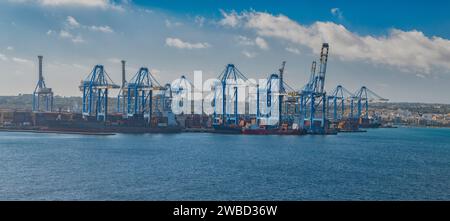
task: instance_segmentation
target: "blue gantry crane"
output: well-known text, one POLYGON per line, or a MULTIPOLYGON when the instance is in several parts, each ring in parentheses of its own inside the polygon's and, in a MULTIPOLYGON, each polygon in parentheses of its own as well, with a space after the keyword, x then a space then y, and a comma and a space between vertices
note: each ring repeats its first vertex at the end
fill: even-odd
POLYGON ((226 126, 233 125, 237 126, 239 122, 238 107, 238 89, 240 80, 248 81, 244 74, 243 74, 236 68, 234 64, 228 64, 219 76, 220 81, 220 85, 214 85, 214 111, 213 116, 214 120, 213 124, 217 126, 218 125, 226 126), (219 120, 217 110, 217 100, 218 95, 217 90, 219 87, 221 90, 221 100, 222 105, 221 120, 219 120), (230 113, 231 112, 230 108, 232 105, 234 110, 230 113), (229 101, 235 102, 233 106, 231 102, 229 101))
POLYGON ((365 120, 369 118, 369 102, 376 101, 381 102, 385 102, 389 100, 380 96, 366 87, 367 86, 362 86, 360 89, 355 92, 351 103, 351 112, 350 117, 353 118, 361 118, 365 120), (357 109, 357 114, 355 115, 353 114, 354 104, 355 100, 356 101, 357 109))
POLYGON ((138 71, 133 77, 127 84, 126 88, 127 100, 127 116, 132 117, 137 115, 141 115, 148 121, 146 122, 150 124, 152 118, 153 108, 153 90, 160 90, 163 88, 155 78, 149 71, 147 67, 141 67, 138 71))
MULTIPOLYGON (((345 115, 346 109, 346 103, 351 102, 354 96, 351 92, 341 85, 339 85, 328 95, 327 104, 327 110, 328 114, 327 115, 329 120, 335 122, 337 122, 347 117, 345 115), (331 106, 330 108, 330 104, 331 102, 331 106)), ((350 115, 351 113, 351 107, 350 109, 350 115)))
POLYGON ((43 111, 47 112, 51 112, 53 109, 53 93, 52 89, 47 87, 44 80, 43 75, 43 67, 42 69, 43 56, 39 55, 38 58, 39 63, 38 78, 38 82, 35 88, 33 93, 32 106, 32 110, 35 112, 43 111))
POLYGON ((300 98, 300 126, 305 129, 306 129, 311 133, 325 133, 326 125, 326 103, 327 97, 324 88, 327 63, 329 47, 328 43, 323 43, 320 55, 319 71, 320 72, 316 73, 316 62, 312 63, 310 79, 303 89, 299 92, 300 98), (320 123, 318 126, 316 122, 320 123), (310 125, 305 125, 307 123, 310 125))
POLYGON ((113 82, 104 69, 103 65, 96 65, 86 79, 82 81, 81 80, 80 89, 83 93, 82 102, 82 113, 83 117, 94 116, 99 121, 106 121, 107 117, 108 109, 108 94, 110 89, 116 89, 121 87, 113 82))
POLYGON ((172 93, 176 95, 177 99, 176 100, 177 104, 180 109, 180 113, 187 114, 192 114, 192 109, 191 102, 193 99, 192 93, 194 88, 192 83, 184 76, 186 75, 182 75, 179 79, 175 80, 171 85, 171 89, 172 93))
POLYGON ((258 122, 262 122, 262 124, 270 126, 279 126, 281 123, 281 105, 279 105, 282 101, 282 96, 279 89, 280 85, 280 79, 279 75, 275 74, 271 74, 268 78, 266 82, 265 90, 264 110, 262 114, 261 110, 260 101, 261 94, 260 93, 261 91, 258 84, 257 86, 257 118, 258 122), (272 123, 273 119, 273 115, 277 116, 277 124, 272 123), (271 108, 275 105, 276 108, 271 108), (271 111, 276 111, 274 112, 271 111))
POLYGON ((289 106, 287 103, 292 102, 288 99, 292 97, 291 93, 295 90, 290 87, 284 80, 284 72, 286 61, 283 61, 280 68, 278 70, 278 74, 271 74, 266 81, 266 84, 264 88, 265 93, 261 94, 265 96, 264 110, 265 108, 265 114, 261 114, 261 107, 260 103, 261 91, 262 91, 259 84, 256 85, 257 89, 256 94, 256 117, 259 123, 261 119, 265 119, 267 124, 267 119, 273 117, 273 105, 278 105, 276 106, 277 116, 278 114, 277 124, 271 126, 281 126, 284 120, 289 120, 288 118, 290 117, 288 113, 289 106), (286 106, 283 111, 283 103, 286 103, 286 106), (275 95, 276 99, 272 99, 275 95), (284 101, 287 97, 286 102, 284 101))

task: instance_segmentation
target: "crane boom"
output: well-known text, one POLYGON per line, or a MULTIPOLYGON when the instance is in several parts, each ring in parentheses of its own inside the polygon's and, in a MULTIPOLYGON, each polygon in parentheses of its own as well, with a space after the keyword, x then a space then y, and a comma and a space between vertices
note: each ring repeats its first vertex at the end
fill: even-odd
POLYGON ((279 85, 280 83, 279 89, 281 93, 285 92, 284 85, 284 77, 283 79, 284 72, 286 61, 283 61, 281 66, 279 70, 279 78, 280 80, 279 85))
POLYGON ((319 87, 317 92, 322 93, 324 92, 324 88, 326 71, 328 55, 329 47, 328 43, 323 43, 321 51, 320 60, 319 72, 318 77, 318 81, 319 87))

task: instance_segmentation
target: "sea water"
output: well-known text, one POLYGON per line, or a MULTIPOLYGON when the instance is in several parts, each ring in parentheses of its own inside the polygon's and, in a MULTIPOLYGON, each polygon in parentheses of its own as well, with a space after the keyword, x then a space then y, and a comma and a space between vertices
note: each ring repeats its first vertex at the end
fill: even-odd
POLYGON ((450 129, 424 128, 369 129, 367 133, 343 133, 325 136, 315 135, 298 136, 256 135, 228 135, 201 133, 157 134, 131 135, 121 134, 110 136, 51 134, 17 132, 0 132, 0 200, 450 200, 450 129))

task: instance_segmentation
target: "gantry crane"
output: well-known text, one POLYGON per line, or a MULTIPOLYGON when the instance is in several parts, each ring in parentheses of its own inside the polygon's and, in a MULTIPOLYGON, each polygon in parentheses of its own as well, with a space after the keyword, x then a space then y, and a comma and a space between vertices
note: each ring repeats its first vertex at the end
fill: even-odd
POLYGON ((79 87, 83 93, 82 102, 82 113, 83 117, 94 116, 97 120, 101 121, 106 121, 107 117, 108 109, 108 93, 110 89, 116 89, 121 87, 115 84, 110 78, 104 69, 103 65, 96 65, 86 79, 82 81, 79 87))
POLYGON ((50 112, 53 110, 53 93, 52 89, 47 87, 44 80, 43 74, 43 70, 42 66, 43 56, 38 56, 39 65, 38 76, 38 82, 34 90, 33 95, 32 106, 32 110, 35 112, 43 111, 50 112), (45 106, 42 109, 41 103, 45 106))
POLYGON ((153 100, 154 90, 163 91, 164 89, 149 71, 147 67, 141 67, 138 71, 133 77, 127 84, 126 90, 127 98, 127 116, 132 117, 142 115, 144 119, 146 119, 148 124, 150 125, 152 117, 153 109, 153 100))
POLYGON ((306 129, 312 133, 325 133, 326 125, 326 93, 324 90, 326 72, 328 55, 329 47, 328 43, 323 43, 320 55, 319 71, 316 75, 316 62, 312 63, 310 79, 300 93, 300 126, 306 129), (316 125, 316 122, 320 122, 320 126, 316 125), (305 125, 305 123, 309 123, 309 126, 305 125))
POLYGON ((238 88, 240 85, 240 80, 247 81, 248 79, 236 68, 234 64, 228 64, 218 77, 220 80, 220 85, 214 85, 214 111, 213 116, 214 120, 213 124, 217 126, 219 125, 226 126, 232 124, 237 126, 239 122, 238 109, 238 88), (221 99, 222 107, 221 118, 218 118, 217 108, 218 92, 219 87, 221 90, 221 99), (228 101, 234 102, 233 109, 233 113, 231 113, 230 108, 232 103, 228 101))
POLYGON ((176 80, 171 84, 171 89, 172 93, 176 95, 176 99, 173 100, 177 103, 177 108, 181 108, 180 109, 179 113, 186 114, 192 114, 192 105, 191 107, 193 97, 192 94, 194 88, 192 83, 183 75, 178 79, 176 80))
POLYGON ((386 102, 389 100, 380 96, 366 87, 367 86, 362 86, 360 89, 355 92, 353 98, 351 102, 351 110, 350 117, 366 119, 370 118, 369 117, 369 102, 377 101, 380 102, 386 102), (357 114, 355 117, 353 113, 354 105, 355 100, 356 101, 357 109, 357 114))
POLYGON ((341 85, 339 85, 328 95, 327 102, 327 115, 328 119, 334 122, 337 122, 347 117, 345 115, 346 109, 346 103, 349 103, 354 96, 352 93, 341 85), (332 106, 330 108, 330 102, 332 106))
POLYGON ((264 92, 265 97, 263 109, 265 111, 261 111, 260 100, 260 95, 261 90, 258 84, 257 88, 257 120, 263 125, 270 126, 279 126, 281 122, 281 105, 279 105, 282 101, 279 89, 280 83, 279 84, 280 79, 277 74, 271 74, 268 78, 266 82, 265 88, 265 94, 264 92), (277 117, 277 121, 276 125, 272 121, 274 120, 273 116, 277 117))
POLYGON ((287 103, 285 108, 286 112, 286 116, 289 109, 288 104, 293 100, 289 100, 289 98, 293 98, 291 92, 288 93, 288 91, 295 91, 291 87, 284 82, 284 72, 286 61, 283 61, 279 69, 279 74, 272 74, 268 77, 265 88, 266 101, 265 106, 268 110, 266 114, 262 115, 260 114, 261 112, 259 108, 260 106, 259 100, 260 96, 260 89, 258 84, 257 87, 257 118, 259 119, 272 117, 273 113, 278 115, 278 121, 277 126, 281 126, 285 117, 287 120, 283 111, 283 103, 287 103), (273 105, 277 105, 276 107, 277 109, 275 113, 271 112, 275 110, 273 105), (278 98, 272 100, 275 95, 278 98), (284 101, 286 97, 286 102, 284 101))

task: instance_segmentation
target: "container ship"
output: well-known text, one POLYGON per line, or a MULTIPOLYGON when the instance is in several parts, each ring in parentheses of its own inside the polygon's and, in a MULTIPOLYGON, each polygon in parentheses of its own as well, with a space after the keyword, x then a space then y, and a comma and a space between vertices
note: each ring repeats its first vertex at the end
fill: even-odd
POLYGON ((173 120, 175 119, 170 120, 166 117, 153 117, 150 123, 141 115, 136 115, 131 117, 125 118, 121 115, 108 115, 108 120, 104 121, 98 121, 92 116, 83 116, 79 113, 68 113, 44 112, 36 113, 28 111, 15 111, 11 112, 4 112, 0 113, 0 117, 3 121, 3 128, 1 129, 12 131, 27 131, 44 132, 92 134, 136 133, 177 133, 182 131, 182 127, 173 120))

